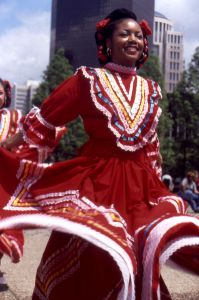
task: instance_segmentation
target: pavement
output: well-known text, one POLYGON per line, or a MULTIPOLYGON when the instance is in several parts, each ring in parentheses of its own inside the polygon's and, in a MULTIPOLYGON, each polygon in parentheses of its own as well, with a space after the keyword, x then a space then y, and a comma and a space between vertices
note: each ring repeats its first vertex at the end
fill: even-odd
MULTIPOLYGON (((5 272, 5 276, 9 287, 8 291, 4 292, 0 292, 0 300, 31 300, 32 290, 33 292, 36 270, 38 265, 42 254, 50 234, 50 231, 46 230, 30 230, 25 232, 25 244, 24 255, 20 263, 14 264, 10 262, 9 258, 3 256, 1 267, 1 271, 5 272)), ((175 264, 170 261, 162 268, 162 275, 172 295, 172 300, 199 300, 199 277, 180 268, 175 264)))

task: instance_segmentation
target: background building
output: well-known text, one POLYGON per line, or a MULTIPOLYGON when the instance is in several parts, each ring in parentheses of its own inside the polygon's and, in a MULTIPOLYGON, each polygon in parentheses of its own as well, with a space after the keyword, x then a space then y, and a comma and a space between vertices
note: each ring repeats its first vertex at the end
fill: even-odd
POLYGON ((181 80, 181 75, 184 70, 183 44, 183 35, 179 32, 175 32, 173 26, 173 21, 169 20, 163 15, 155 11, 154 22, 153 40, 154 48, 154 54, 159 56, 160 64, 164 76, 165 84, 165 88, 167 92, 173 92, 177 84, 181 80))
POLYGON ((40 83, 40 81, 27 80, 26 84, 22 85, 14 84, 12 88, 12 99, 11 108, 20 110, 24 113, 27 113, 30 109, 32 106, 32 100, 40 83))
POLYGON ((75 2, 71 0, 52 0, 51 42, 50 57, 52 58, 58 48, 65 48, 65 54, 71 64, 76 68, 82 65, 88 65, 97 66, 98 64, 96 56, 96 47, 94 37, 96 22, 103 18, 115 8, 125 8, 133 10, 136 14, 139 20, 143 18, 147 19, 152 29, 153 28, 154 10, 154 0, 97 0, 93 1, 87 0, 76 0, 75 2))

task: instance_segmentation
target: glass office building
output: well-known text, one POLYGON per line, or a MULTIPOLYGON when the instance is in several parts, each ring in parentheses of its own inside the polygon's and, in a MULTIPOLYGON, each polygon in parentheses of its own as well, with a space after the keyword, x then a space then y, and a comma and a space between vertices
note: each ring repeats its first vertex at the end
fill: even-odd
POLYGON ((67 57, 72 65, 76 68, 82 65, 93 66, 97 66, 98 64, 96 56, 96 46, 94 38, 95 28, 96 22, 110 13, 113 9, 122 7, 133 10, 136 14, 139 20, 143 18, 147 19, 153 30, 154 6, 154 0, 92 0, 94 1, 86 0, 52 0, 51 38, 51 42, 50 57, 52 58, 57 49, 64 48, 66 57, 67 57))

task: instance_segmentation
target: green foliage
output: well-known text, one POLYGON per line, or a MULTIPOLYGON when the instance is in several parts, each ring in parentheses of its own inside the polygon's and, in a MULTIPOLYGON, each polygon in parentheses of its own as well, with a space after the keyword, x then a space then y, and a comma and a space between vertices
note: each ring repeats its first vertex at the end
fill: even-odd
POLYGON ((163 172, 165 173, 169 172, 171 167, 175 166, 175 154, 173 149, 174 141, 171 135, 172 126, 172 122, 171 115, 169 111, 168 99, 164 87, 164 79, 160 67, 159 58, 156 56, 151 54, 147 61, 139 71, 139 75, 145 78, 151 79, 155 81, 160 85, 162 92, 162 98, 160 101, 160 105, 162 112, 159 123, 158 128, 158 134, 160 142, 160 149, 163 159, 163 172))
POLYGON ((147 61, 146 62, 141 68, 141 69, 138 70, 138 74, 143 77, 151 79, 158 83, 163 90, 164 88, 164 81, 162 73, 160 69, 160 67, 159 58, 156 56, 152 54, 150 54, 147 61))
POLYGON ((64 48, 63 50, 62 48, 57 51, 49 65, 48 65, 46 70, 44 71, 42 79, 43 79, 42 82, 38 88, 36 94, 33 99, 32 103, 37 106, 39 106, 44 99, 63 81, 69 77, 73 74, 73 70, 71 65, 69 64, 68 59, 65 58, 64 53, 64 48))
POLYGON ((57 161, 62 161, 68 159, 70 159, 76 157, 78 153, 78 149, 86 142, 87 138, 87 136, 84 130, 83 124, 81 119, 79 116, 78 118, 70 122, 68 126, 67 127, 67 132, 64 137, 64 138, 61 139, 60 143, 56 149, 55 153, 53 155, 54 160, 57 161))
POLYGON ((197 47, 193 56, 191 62, 189 66, 188 83, 189 87, 189 91, 195 94, 199 94, 199 47, 197 47))
MULTIPOLYGON (((69 64, 68 59, 65 58, 64 53, 64 49, 59 49, 48 66, 43 75, 43 80, 38 88, 36 93, 33 99, 33 104, 36 106, 40 106, 41 102, 63 81, 69 77, 73 74, 73 70, 71 65, 69 64)), ((55 151, 48 160, 53 161, 59 161, 72 158, 76 156, 77 150, 86 140, 87 138, 86 134, 84 130, 83 124, 80 118, 78 118, 67 125, 67 133, 64 135, 55 151)))
POLYGON ((169 109, 172 116, 173 122, 172 136, 174 137, 175 143, 173 149, 175 153, 176 159, 175 165, 173 169, 174 175, 179 176, 179 175, 183 176, 187 170, 194 169, 199 169, 199 131, 198 133, 199 125, 199 58, 199 46, 195 52, 193 56, 190 64, 188 70, 183 73, 182 78, 178 85, 176 89, 173 93, 169 95, 169 109))

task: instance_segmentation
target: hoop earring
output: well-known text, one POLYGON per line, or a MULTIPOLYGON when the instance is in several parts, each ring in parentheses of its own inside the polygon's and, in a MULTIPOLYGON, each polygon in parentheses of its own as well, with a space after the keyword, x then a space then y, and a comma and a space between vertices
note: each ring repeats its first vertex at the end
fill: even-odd
POLYGON ((107 55, 110 59, 112 53, 111 48, 107 47, 107 55))

